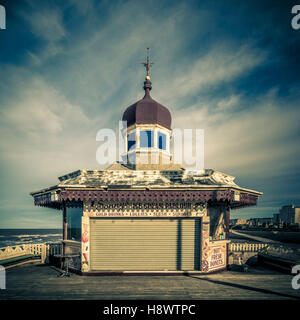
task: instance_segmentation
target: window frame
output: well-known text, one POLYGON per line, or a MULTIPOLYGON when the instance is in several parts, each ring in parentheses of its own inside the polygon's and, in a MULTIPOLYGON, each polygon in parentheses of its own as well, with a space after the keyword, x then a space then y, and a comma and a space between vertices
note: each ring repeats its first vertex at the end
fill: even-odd
POLYGON ((158 149, 163 150, 167 150, 167 134, 166 134, 162 132, 158 131, 157 134, 157 145, 158 149), (160 147, 160 146, 160 138, 165 138, 164 139, 164 142, 163 139, 162 140, 162 147, 160 147))
POLYGON ((154 146, 154 130, 140 130, 140 148, 153 148, 154 146), (146 133, 147 141, 147 146, 141 144, 144 142, 144 140, 141 140, 145 138, 143 137, 144 133, 145 133, 146 133), (149 144, 150 141, 150 146, 149 144), (150 136, 149 134, 150 132, 150 136))
POLYGON ((136 149, 136 132, 134 131, 127 134, 127 150, 128 152, 136 149), (129 140, 129 137, 132 136, 134 137, 134 140, 129 140), (132 144, 129 149, 129 143, 133 143, 132 144))

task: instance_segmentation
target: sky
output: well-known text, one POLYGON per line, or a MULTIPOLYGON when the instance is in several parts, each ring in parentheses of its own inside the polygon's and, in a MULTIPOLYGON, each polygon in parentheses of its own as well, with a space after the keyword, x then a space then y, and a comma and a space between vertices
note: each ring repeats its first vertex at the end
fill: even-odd
POLYGON ((102 128, 116 129, 125 109, 143 96, 144 67, 139 63, 144 62, 148 46, 151 51, 151 60, 155 62, 151 71, 152 97, 168 108, 172 115, 173 128, 202 128, 205 134, 205 166, 235 176, 237 185, 263 192, 257 206, 232 211, 231 218, 269 217, 278 212, 281 206, 293 203, 300 206, 300 144, 299 75, 300 29, 294 30, 291 25, 293 1, 280 0, 264 1, 211 1, 100 1, 90 0, 38 1, 32 0, 0 1, 6 10, 6 30, 0 30, 0 179, 0 228, 60 228, 62 220, 60 211, 35 206, 29 193, 58 183, 57 177, 78 169, 102 169, 96 160, 97 143, 95 134, 102 128))

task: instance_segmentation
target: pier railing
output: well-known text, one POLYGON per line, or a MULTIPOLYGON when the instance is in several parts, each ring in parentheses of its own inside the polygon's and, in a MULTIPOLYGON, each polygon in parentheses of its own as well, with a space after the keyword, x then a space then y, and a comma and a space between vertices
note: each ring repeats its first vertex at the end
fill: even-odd
MULTIPOLYGON (((0 248, 0 266, 2 261, 6 260, 24 256, 32 255, 41 260, 41 264, 42 263, 48 262, 49 256, 57 254, 61 254, 62 249, 62 245, 59 243, 40 243, 36 244, 25 244, 0 248)), ((270 245, 266 243, 229 243, 229 253, 246 252, 257 252, 262 249, 270 245)))
POLYGON ((267 243, 230 243, 229 246, 229 252, 257 252, 262 249, 270 245, 267 243))
POLYGON ((41 260, 41 263, 45 263, 49 257, 51 255, 58 254, 62 253, 61 252, 62 245, 59 243, 40 243, 36 244, 25 244, 0 248, 0 265, 2 260, 3 261, 24 256, 25 257, 29 255, 32 255, 36 257, 41 260))

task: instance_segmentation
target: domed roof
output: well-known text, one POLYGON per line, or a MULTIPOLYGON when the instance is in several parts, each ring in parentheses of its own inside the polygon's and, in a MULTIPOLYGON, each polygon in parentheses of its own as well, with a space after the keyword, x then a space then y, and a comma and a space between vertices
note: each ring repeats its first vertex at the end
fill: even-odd
POLYGON ((134 124, 158 124, 171 130, 171 115, 168 109, 159 103, 152 99, 150 95, 151 86, 150 77, 144 82, 145 95, 143 98, 127 108, 124 113, 122 120, 127 122, 127 127, 128 127, 134 124))

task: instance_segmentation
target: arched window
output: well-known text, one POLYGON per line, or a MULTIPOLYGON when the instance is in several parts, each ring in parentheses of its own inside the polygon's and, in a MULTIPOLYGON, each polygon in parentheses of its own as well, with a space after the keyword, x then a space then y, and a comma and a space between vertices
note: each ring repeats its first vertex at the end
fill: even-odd
POLYGON ((149 130, 144 130, 146 131, 140 131, 140 147, 142 148, 146 148, 153 147, 154 145, 154 136, 153 131, 149 130))
POLYGON ((160 132, 158 132, 158 144, 157 144, 159 149, 166 150, 166 135, 160 132))
POLYGON ((128 134, 127 139, 127 150, 129 151, 135 149, 136 145, 136 137, 135 132, 131 132, 133 133, 128 134))

